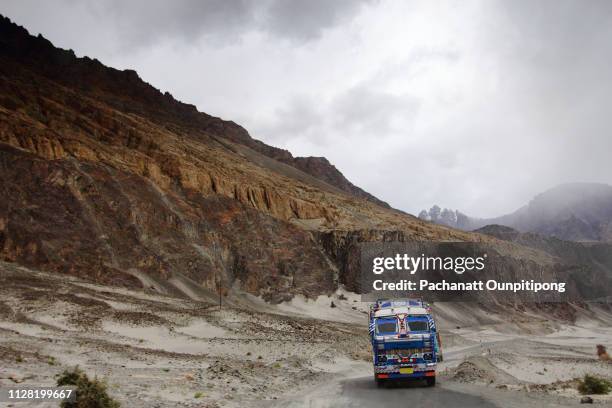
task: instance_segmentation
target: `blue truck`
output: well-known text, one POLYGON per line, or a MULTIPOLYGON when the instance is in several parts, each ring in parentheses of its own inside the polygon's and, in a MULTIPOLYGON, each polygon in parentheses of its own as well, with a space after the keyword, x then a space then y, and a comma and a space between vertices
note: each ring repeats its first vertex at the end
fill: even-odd
POLYGON ((442 356, 440 340, 430 305, 419 299, 403 299, 401 300, 379 300, 370 306, 369 315, 369 330, 373 352, 374 376, 377 385, 381 386, 389 380, 424 379, 428 386, 435 386, 437 361, 442 361, 442 356))

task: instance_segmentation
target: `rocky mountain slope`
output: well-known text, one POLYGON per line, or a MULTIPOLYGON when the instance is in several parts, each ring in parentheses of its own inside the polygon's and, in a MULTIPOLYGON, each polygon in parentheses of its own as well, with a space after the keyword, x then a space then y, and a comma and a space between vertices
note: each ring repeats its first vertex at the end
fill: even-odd
POLYGON ((53 272, 73 275, 103 283, 136 287, 195 299, 216 298, 216 293, 228 294, 238 288, 277 303, 298 294, 311 296, 336 290, 340 282, 352 290, 360 290, 358 281, 359 261, 358 243, 372 241, 470 241, 489 246, 514 262, 500 263, 494 273, 501 275, 520 264, 527 276, 548 276, 558 271, 558 259, 547 253, 484 235, 464 232, 426 222, 392 209, 352 185, 325 159, 293 158, 289 153, 255 140, 239 125, 204 114, 143 82, 134 71, 117 71, 89 58, 76 58, 72 52, 58 49, 42 37, 32 37, 26 31, 3 17, 0 21, 0 175, 0 259, 53 272))
POLYGON ((364 198, 388 208, 388 204, 366 192, 349 181, 331 164, 324 157, 294 157, 286 150, 270 146, 252 138, 244 128, 231 121, 225 121, 198 111, 194 106, 177 101, 167 92, 163 94, 140 79, 135 71, 130 70, 120 71, 104 66, 98 60, 87 58, 77 59, 72 51, 58 49, 40 35, 36 38, 30 37, 26 30, 11 23, 9 19, 0 15, 0 33, 3 38, 0 45, 4 55, 21 64, 27 65, 46 77, 67 86, 75 87, 81 91, 93 91, 107 103, 124 112, 144 114, 156 118, 159 123, 175 123, 209 133, 249 147, 257 152, 296 168, 356 197, 364 198))
POLYGON ((612 242, 612 186, 596 183, 571 183, 557 186, 538 195, 525 206, 510 214, 494 218, 484 219, 469 217, 457 211, 455 212, 445 209, 441 211, 433 211, 433 215, 440 212, 440 216, 431 216, 432 211, 427 212, 423 211, 421 218, 429 219, 437 223, 465 230, 474 230, 490 224, 497 224, 511 227, 523 232, 532 232, 571 241, 595 241, 612 242))
POLYGON ((337 267, 319 243, 322 235, 337 230, 402 230, 415 239, 474 239, 473 235, 429 225, 381 204, 350 184, 327 160, 294 158, 288 153, 251 138, 241 126, 202 113, 143 82, 134 71, 117 71, 89 58, 76 58, 72 52, 58 49, 42 37, 31 37, 26 30, 4 18, 0 19, 0 185, 4 198, 0 204, 0 255, 2 259, 106 282, 149 287, 157 290, 196 297, 218 290, 229 291, 235 283, 270 300, 280 300, 296 293, 313 294, 334 291, 339 279, 337 267))
POLYGON ((574 273, 580 274, 573 281, 585 288, 592 294, 592 298, 605 297, 610 295, 609 289, 612 285, 612 244, 597 242, 577 242, 562 240, 558 238, 534 233, 522 233, 512 228, 500 225, 489 225, 475 231, 493 237, 545 252, 558 259, 562 260, 564 264, 576 266, 574 273))

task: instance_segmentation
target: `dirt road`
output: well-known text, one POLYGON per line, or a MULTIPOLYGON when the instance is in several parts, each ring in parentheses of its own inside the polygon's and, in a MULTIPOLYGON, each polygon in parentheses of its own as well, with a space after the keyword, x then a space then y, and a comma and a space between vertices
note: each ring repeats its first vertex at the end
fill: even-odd
POLYGON ((497 406, 482 397, 448 389, 442 386, 426 387, 419 383, 390 385, 383 388, 378 388, 371 377, 360 377, 345 380, 313 391, 312 393, 300 396, 293 400, 287 399, 271 404, 265 404, 261 406, 301 408, 326 408, 336 407, 357 408, 384 407, 421 406, 435 408, 439 407, 472 408, 487 408, 497 406))

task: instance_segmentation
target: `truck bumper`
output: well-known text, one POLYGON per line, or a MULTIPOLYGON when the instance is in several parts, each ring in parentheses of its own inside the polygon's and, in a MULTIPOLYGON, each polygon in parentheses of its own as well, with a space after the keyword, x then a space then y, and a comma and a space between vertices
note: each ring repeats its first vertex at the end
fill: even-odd
POLYGON ((435 377, 436 373, 434 369, 429 371, 418 371, 408 374, 401 373, 397 372, 383 373, 377 373, 376 376, 377 379, 401 379, 418 378, 435 377))

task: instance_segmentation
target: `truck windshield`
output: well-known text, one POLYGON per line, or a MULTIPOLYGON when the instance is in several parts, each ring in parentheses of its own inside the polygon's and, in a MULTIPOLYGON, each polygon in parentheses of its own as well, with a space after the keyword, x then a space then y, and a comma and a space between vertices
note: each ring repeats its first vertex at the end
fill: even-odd
POLYGON ((409 330, 412 331, 428 331, 429 327, 428 326, 428 322, 423 320, 418 320, 414 321, 410 321, 408 322, 409 330))
POLYGON ((386 319, 384 320, 378 320, 377 323, 377 333, 382 334, 392 334, 397 332, 397 321, 394 319, 386 319))

